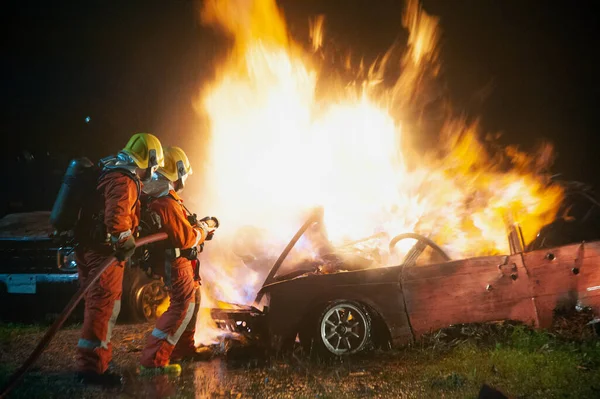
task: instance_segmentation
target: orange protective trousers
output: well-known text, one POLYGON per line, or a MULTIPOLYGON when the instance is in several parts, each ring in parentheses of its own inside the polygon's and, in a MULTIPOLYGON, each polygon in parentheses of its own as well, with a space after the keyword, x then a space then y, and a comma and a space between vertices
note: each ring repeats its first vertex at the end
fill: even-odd
MULTIPOLYGON (((124 268, 124 262, 115 261, 112 265, 108 267, 96 282, 90 288, 85 297, 85 310, 82 331, 77 347, 77 367, 80 372, 92 372, 100 374, 105 372, 112 357, 111 335, 121 307, 121 299, 124 268)), ((88 278, 95 275, 98 269, 111 254, 109 250, 103 251, 88 250, 76 252, 76 259, 78 266, 80 284, 85 284, 88 278)))
POLYGON ((180 359, 195 353, 194 337, 196 320, 200 302, 200 284, 194 280, 194 273, 192 261, 181 257, 170 262, 170 278, 171 282, 170 305, 166 312, 160 316, 154 329, 148 339, 141 356, 141 365, 145 367, 162 367, 167 365, 171 359, 180 359))

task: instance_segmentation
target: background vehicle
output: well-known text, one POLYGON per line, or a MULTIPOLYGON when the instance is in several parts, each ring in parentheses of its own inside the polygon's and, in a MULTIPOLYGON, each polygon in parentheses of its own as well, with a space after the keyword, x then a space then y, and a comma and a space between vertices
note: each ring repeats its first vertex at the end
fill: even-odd
MULTIPOLYGON (((2 311, 7 317, 22 316, 34 316, 50 307, 60 310, 66 304, 71 296, 77 289, 77 267, 73 247, 60 247, 48 236, 52 231, 49 220, 50 212, 34 212, 9 214, 0 219, 0 294, 15 306, 3 307, 2 311)), ((124 280, 122 314, 131 321, 148 321, 156 319, 160 306, 167 297, 163 282, 159 279, 150 276, 141 268, 129 265, 126 269, 124 280)))

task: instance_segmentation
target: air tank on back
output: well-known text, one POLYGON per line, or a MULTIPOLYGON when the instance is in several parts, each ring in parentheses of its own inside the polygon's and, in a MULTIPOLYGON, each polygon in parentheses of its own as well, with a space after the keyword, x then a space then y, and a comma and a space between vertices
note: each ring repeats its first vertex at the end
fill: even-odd
POLYGON ((62 184, 54 204, 50 217, 50 221, 52 225, 58 233, 68 231, 74 229, 78 219, 80 210, 82 206, 85 194, 90 182, 95 166, 88 158, 82 157, 71 161, 65 173, 62 184))

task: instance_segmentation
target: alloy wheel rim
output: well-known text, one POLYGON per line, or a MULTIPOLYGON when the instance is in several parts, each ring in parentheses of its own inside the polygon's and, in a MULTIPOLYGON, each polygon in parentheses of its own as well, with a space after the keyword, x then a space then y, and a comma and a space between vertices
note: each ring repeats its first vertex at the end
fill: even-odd
POLYGON ((321 339, 328 351, 336 355, 341 355, 355 353, 362 350, 367 340, 367 320, 364 311, 351 304, 338 304, 329 309, 322 318, 320 327, 321 339))

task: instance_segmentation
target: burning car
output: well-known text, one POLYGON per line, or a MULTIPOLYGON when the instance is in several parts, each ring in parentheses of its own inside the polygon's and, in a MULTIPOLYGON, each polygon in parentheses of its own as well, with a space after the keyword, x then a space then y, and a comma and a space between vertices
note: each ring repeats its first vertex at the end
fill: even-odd
MULTIPOLYGON (((195 194, 204 208, 225 218, 218 240, 237 242, 237 229, 255 225, 264 238, 257 246, 253 239, 243 240, 242 250, 252 247, 270 259, 283 244, 280 239, 294 234, 287 229, 305 217, 306 209, 323 206, 325 220, 304 226, 275 263, 263 261, 251 250, 236 259, 228 248, 206 251, 203 300, 244 304, 211 310, 218 327, 259 337, 277 348, 291 345, 297 336, 303 345, 334 354, 355 353, 374 345, 399 344, 413 341, 426 332, 455 323, 514 318, 544 327, 552 300, 575 291, 575 300, 593 298, 592 269, 585 265, 556 285, 553 279, 573 253, 540 240, 528 248, 539 229, 554 220, 563 196, 562 188, 551 183, 552 146, 543 145, 531 152, 499 145, 494 135, 483 131, 475 118, 432 105, 446 103, 440 79, 439 17, 428 14, 418 1, 406 1, 401 24, 408 34, 408 42, 393 46, 366 68, 362 57, 342 56, 323 40, 323 19, 311 24, 312 49, 308 52, 289 34, 284 16, 275 1, 248 2, 244 7, 229 6, 229 2, 205 1, 201 12, 203 24, 232 38, 232 50, 216 67, 215 78, 204 86, 198 102, 210 125, 206 148, 207 163, 201 191, 195 194), (329 244, 312 256, 297 257, 314 225, 321 225, 329 244), (253 272, 267 275, 254 303, 245 293, 255 289, 253 272), (365 250, 370 241, 356 241, 368 235, 379 241, 375 251, 365 250), (430 105, 437 110, 435 123, 423 123, 430 105), (560 252, 559 261, 535 258, 552 250, 560 252), (513 226, 508 242, 506 228, 516 223, 524 227, 522 233, 513 226)), ((208 327, 196 335, 198 343, 215 342, 208 327)), ((585 257, 595 252, 594 244, 583 244, 585 257)))
POLYGON ((385 267, 372 267, 372 262, 363 257, 336 254, 296 265, 291 273, 277 274, 286 257, 304 233, 319 222, 319 215, 315 214, 306 222, 289 243, 271 269, 252 306, 231 305, 229 309, 212 309, 211 314, 218 327, 227 331, 250 336, 268 343, 273 349, 284 349, 292 345, 297 336, 304 348, 331 355, 353 354, 375 346, 405 345, 432 331, 455 324, 511 320, 518 321, 540 328, 550 327, 555 311, 564 308, 590 308, 596 315, 600 310, 600 241, 589 242, 532 250, 525 248, 519 226, 512 226, 508 235, 510 253, 502 256, 485 256, 454 260, 439 246, 427 237, 415 233, 400 234, 389 241, 390 253, 403 240, 414 240, 412 246, 398 265, 385 267))
MULTIPOLYGON (((39 304, 40 299, 34 294, 48 294, 66 303, 71 295, 76 291, 78 278, 74 250, 72 246, 59 246, 49 237, 53 230, 49 222, 50 212, 34 212, 9 214, 0 219, 0 293, 12 297, 18 297, 20 301, 30 300, 33 307, 39 304)), ((128 267, 124 276, 123 303, 123 311, 131 319, 137 321, 154 320, 161 305, 168 296, 161 280, 149 275, 139 267, 128 267)))

